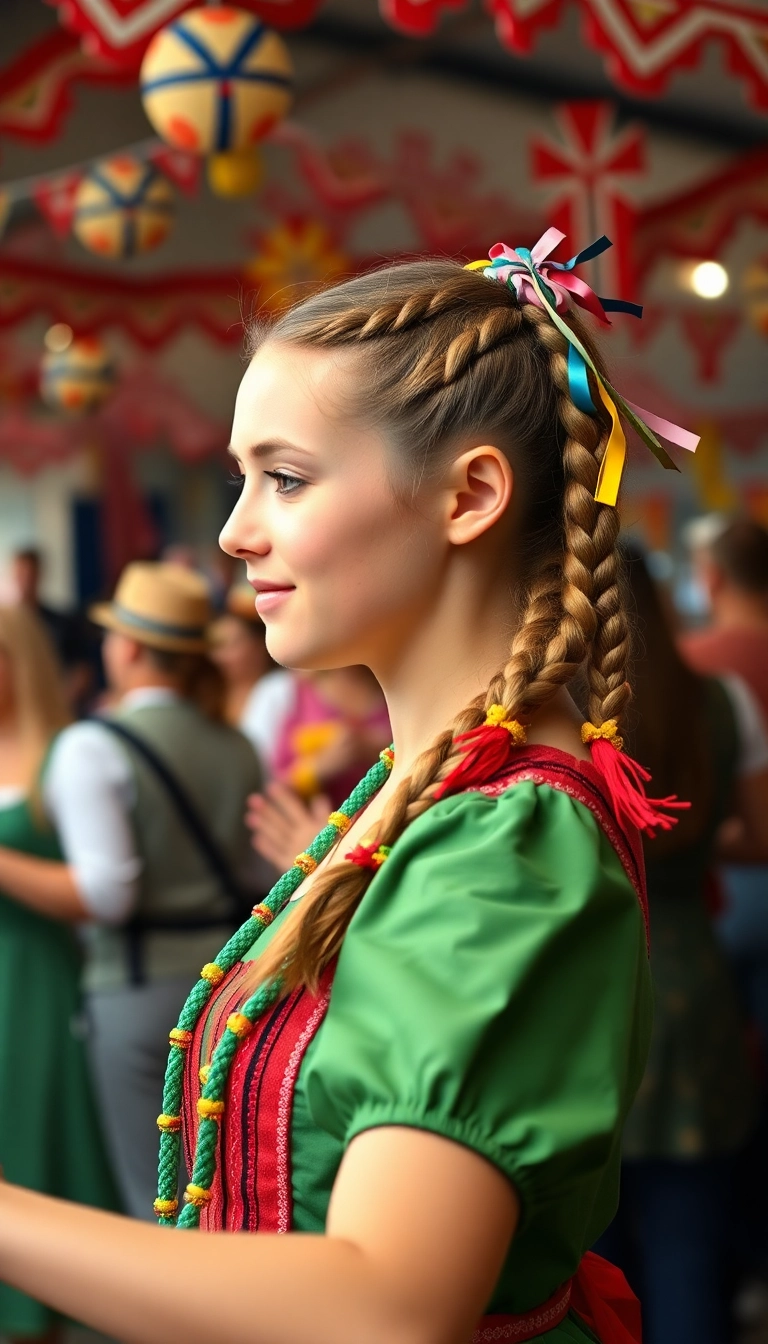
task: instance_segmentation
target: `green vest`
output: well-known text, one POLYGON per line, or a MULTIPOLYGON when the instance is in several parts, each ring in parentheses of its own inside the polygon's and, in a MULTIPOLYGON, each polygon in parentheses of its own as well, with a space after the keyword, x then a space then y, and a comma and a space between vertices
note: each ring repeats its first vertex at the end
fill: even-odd
MULTIPOLYGON (((180 817, 162 782, 135 749, 115 736, 115 745, 131 760, 136 796, 131 818, 142 866, 138 903, 133 913, 140 920, 215 920, 221 916, 221 926, 190 930, 145 930, 140 934, 142 975, 145 982, 185 976, 192 982, 205 962, 211 960, 232 931, 231 902, 180 817)), ((251 744, 237 730, 209 720, 189 700, 118 710, 114 717, 146 742, 166 764, 192 802, 236 877, 242 877, 252 853, 244 816, 247 795, 262 788, 261 770, 251 744)), ((103 924, 87 926, 87 956, 84 981, 87 990, 102 990, 124 985, 131 980, 131 946, 127 930, 103 924)))

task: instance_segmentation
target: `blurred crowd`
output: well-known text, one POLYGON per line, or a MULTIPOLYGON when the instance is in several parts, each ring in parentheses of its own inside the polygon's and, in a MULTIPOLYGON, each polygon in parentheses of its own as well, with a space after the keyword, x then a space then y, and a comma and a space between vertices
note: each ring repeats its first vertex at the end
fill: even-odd
MULTIPOLYGON (((310 841, 390 739, 386 707, 373 677, 363 667, 295 674, 272 664, 248 584, 212 585, 189 552, 127 567, 111 600, 79 614, 52 610, 40 600, 43 557, 27 548, 13 557, 12 597, 0 610, 0 1011, 0 1161, 9 1180, 50 1193, 151 1219, 156 1180, 156 1118, 161 1106, 168 1033, 200 968, 310 841)), ((656 1018, 650 1062, 639 1098, 626 1123, 621 1207, 598 1249, 621 1265, 643 1302, 646 1344, 725 1344, 768 1306, 768 532, 749 519, 709 517, 691 528, 689 562, 703 618, 698 629, 683 631, 668 590, 657 584, 642 553, 628 550, 625 569, 635 608, 633 755, 652 771, 655 794, 691 800, 678 825, 646 846, 656 1018)), ((0 1336, 52 1341, 59 1326, 45 1307, 0 1284, 0 1336)))

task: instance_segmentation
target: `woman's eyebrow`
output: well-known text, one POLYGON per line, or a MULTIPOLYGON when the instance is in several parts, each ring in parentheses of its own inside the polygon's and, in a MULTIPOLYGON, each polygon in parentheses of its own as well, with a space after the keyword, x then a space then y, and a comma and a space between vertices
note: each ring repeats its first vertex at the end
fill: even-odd
MULTIPOLYGON (((299 445, 282 438, 275 438, 259 442, 248 448, 244 455, 250 458, 260 459, 281 451, 291 451, 309 457, 310 452, 299 445)), ((243 456, 230 444, 227 451, 234 456, 239 457, 243 456)))

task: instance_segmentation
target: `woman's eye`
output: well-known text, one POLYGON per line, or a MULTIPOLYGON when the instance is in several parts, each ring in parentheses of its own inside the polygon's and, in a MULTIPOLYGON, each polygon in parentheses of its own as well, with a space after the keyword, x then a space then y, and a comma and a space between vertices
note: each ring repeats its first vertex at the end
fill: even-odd
POLYGON ((307 483, 303 480, 282 471, 277 470, 273 471, 266 471, 265 475, 277 482, 277 493, 281 495, 286 495, 291 494, 307 483))

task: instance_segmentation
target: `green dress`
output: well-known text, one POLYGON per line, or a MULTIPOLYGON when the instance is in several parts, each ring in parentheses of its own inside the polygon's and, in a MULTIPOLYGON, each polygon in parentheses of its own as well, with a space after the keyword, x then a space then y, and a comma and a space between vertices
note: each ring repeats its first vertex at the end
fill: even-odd
MULTIPOLYGON (((103 1147, 87 1070, 79 994, 80 956, 72 927, 37 914, 0 894, 0 1163, 7 1181, 56 1196, 115 1210, 118 1206, 103 1147)), ((28 799, 0 808, 0 845, 38 857, 57 860, 62 858, 53 832, 37 822, 28 799)), ((45 1306, 0 1282, 0 1334, 34 1337, 46 1333, 55 1317, 45 1306)))
MULTIPOLYGON (((651 992, 644 921, 640 904, 620 858, 590 809, 563 791, 524 780, 496 796, 472 791, 442 801, 409 826, 373 879, 349 927, 338 961, 326 1015, 305 1053, 296 1078, 290 1124, 292 1228, 314 1233, 324 1230, 330 1194, 344 1151, 357 1134, 381 1125, 411 1126, 453 1139, 487 1158, 513 1182, 521 1201, 521 1219, 487 1312, 524 1313, 544 1302, 574 1273, 582 1256, 610 1222, 617 1207, 622 1124, 643 1074, 651 1026, 651 992)), ((244 962, 218 989, 193 1044, 187 1079, 209 1060, 227 1013, 255 984, 254 962, 244 962)), ((233 1208, 251 1175, 240 1148, 250 1142, 247 1080, 243 1095, 225 1114, 222 1137, 224 1206, 233 1208)), ((572 1315, 544 1336, 553 1343, 590 1337, 572 1315)), ((289 905, 253 950, 254 959, 293 909, 289 905)), ((255 1067, 244 1055, 243 1077, 255 1067)), ((193 1114, 192 1083, 185 1114, 193 1114)))

